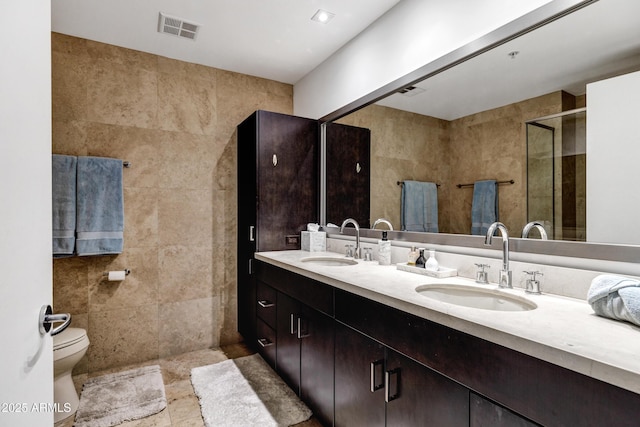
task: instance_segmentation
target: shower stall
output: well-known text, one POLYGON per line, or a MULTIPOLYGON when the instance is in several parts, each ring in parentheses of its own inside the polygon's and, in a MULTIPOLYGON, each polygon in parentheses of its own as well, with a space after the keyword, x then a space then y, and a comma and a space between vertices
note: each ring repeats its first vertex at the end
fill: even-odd
POLYGON ((540 221, 544 226, 550 239, 559 240, 586 241, 586 107, 531 120, 526 123, 527 147, 527 221, 540 221))

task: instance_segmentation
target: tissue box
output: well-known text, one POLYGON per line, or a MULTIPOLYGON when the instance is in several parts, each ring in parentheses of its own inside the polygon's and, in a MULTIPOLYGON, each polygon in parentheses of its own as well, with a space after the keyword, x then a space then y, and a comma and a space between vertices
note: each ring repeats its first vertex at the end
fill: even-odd
POLYGON ((301 231, 301 248, 303 251, 318 252, 322 252, 326 251, 326 232, 317 232, 301 231))

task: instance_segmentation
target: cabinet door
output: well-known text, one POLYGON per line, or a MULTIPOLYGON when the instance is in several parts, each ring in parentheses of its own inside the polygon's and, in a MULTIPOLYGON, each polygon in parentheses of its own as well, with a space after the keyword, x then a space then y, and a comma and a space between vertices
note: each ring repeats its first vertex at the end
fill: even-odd
MULTIPOLYGON (((289 235, 299 235, 301 230, 306 230, 306 223, 317 222, 318 216, 317 202, 318 180, 317 165, 318 161, 318 124, 314 120, 263 111, 259 111, 257 175, 257 251, 299 249, 299 243, 292 244, 285 237, 289 235)), ((238 164, 241 161, 239 153, 238 164)))
POLYGON ((336 321, 335 344, 335 426, 385 426, 384 378, 384 362, 385 350, 382 345, 341 324, 336 321))
POLYGON ((343 220, 349 217, 356 219, 360 226, 364 228, 370 228, 370 129, 331 123, 326 127, 326 150, 327 156, 326 199, 327 221, 340 225, 343 220))
POLYGON ((385 400, 387 401, 386 418, 388 426, 440 426, 445 427, 468 426, 469 402, 469 394, 468 389, 432 370, 388 348, 385 376, 385 400))
POLYGON ((510 411, 472 392, 470 394, 470 418, 469 427, 534 427, 539 425, 510 411))
POLYGON ((292 389, 296 394, 300 395, 300 343, 297 335, 298 331, 299 303, 285 294, 278 292, 277 297, 277 341, 276 369, 279 374, 292 389))
POLYGON ((323 425, 329 426, 333 424, 334 380, 334 323, 333 319, 305 305, 301 305, 298 328, 300 339, 300 397, 306 402, 323 425))

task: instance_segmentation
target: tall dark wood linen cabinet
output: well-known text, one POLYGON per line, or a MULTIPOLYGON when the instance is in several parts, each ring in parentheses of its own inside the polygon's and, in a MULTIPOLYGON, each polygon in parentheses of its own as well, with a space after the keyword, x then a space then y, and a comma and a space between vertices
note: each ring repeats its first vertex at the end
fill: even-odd
POLYGON ((255 251, 300 249, 300 233, 309 222, 319 222, 318 203, 319 126, 317 120, 258 110, 237 126, 237 184, 238 206, 237 229, 238 329, 249 345, 256 346, 256 284, 252 272, 255 251))

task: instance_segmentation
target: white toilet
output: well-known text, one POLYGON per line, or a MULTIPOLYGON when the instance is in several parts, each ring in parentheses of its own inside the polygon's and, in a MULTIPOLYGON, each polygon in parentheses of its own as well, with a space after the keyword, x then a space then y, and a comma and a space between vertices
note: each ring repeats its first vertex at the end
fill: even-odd
POLYGON ((79 400, 72 379, 72 371, 75 365, 79 362, 86 352, 90 342, 84 329, 68 327, 63 331, 53 337, 54 363, 54 402, 59 410, 54 413, 54 422, 57 422, 75 414, 78 408, 79 400))

